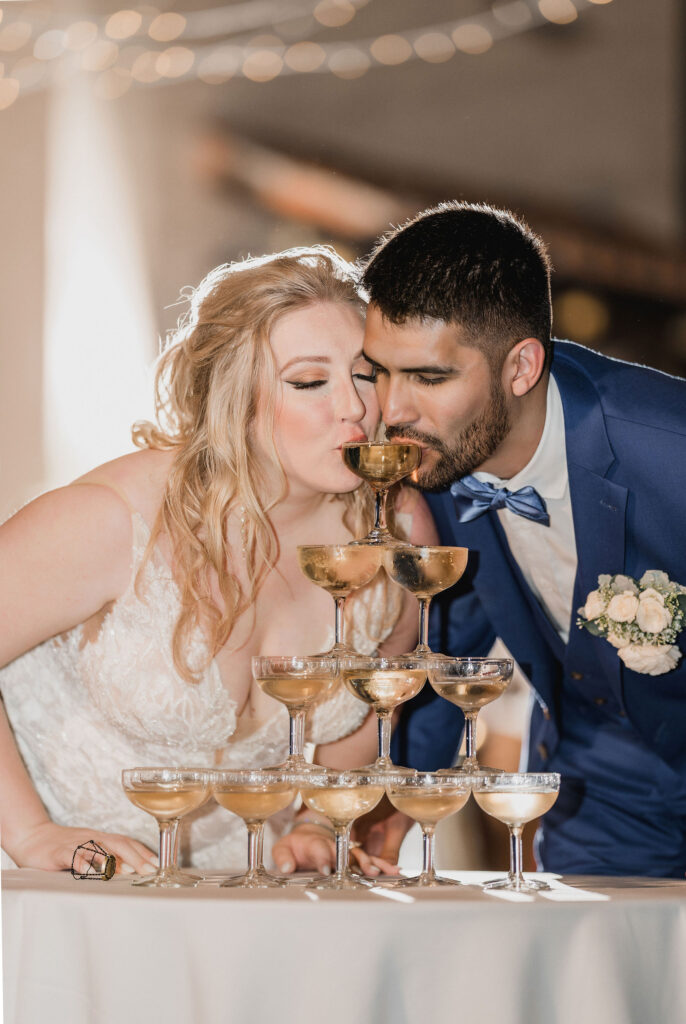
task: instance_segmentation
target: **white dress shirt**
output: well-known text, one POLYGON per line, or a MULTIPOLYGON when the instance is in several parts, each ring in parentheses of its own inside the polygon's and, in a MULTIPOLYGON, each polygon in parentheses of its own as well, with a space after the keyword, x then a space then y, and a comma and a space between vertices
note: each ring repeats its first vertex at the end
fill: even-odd
POLYGON ((527 465, 508 481, 483 472, 473 474, 479 479, 514 492, 528 485, 534 487, 545 501, 550 520, 549 527, 525 518, 504 507, 497 512, 511 551, 525 579, 550 621, 565 644, 568 640, 572 612, 573 592, 577 566, 577 554, 568 477, 563 408, 558 387, 551 373, 548 384, 546 418, 543 433, 536 451, 527 465))

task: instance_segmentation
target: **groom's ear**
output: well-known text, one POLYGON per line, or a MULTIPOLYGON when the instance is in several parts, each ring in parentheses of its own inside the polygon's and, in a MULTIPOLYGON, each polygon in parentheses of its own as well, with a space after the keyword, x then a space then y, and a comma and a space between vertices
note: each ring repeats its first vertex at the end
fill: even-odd
POLYGON ((541 377, 545 363, 545 348, 537 338, 527 338, 515 344, 506 357, 503 367, 503 383, 506 393, 510 393, 516 397, 522 397, 532 390, 541 377))

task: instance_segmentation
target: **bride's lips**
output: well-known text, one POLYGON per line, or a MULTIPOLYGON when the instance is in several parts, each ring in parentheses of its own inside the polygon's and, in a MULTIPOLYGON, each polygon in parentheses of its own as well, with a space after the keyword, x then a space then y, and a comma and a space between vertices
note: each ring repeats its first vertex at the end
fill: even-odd
POLYGON ((358 443, 365 443, 369 440, 366 435, 361 434, 358 436, 349 438, 342 442, 336 449, 338 451, 342 450, 343 445, 347 444, 358 443))

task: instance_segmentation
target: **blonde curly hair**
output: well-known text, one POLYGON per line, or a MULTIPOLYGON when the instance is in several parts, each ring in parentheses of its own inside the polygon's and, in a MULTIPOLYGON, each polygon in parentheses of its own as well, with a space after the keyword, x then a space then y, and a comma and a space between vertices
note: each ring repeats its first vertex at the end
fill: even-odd
MULTIPOLYGON (((189 682, 196 681, 220 648, 226 644, 238 617, 254 603, 265 577, 278 560, 279 542, 268 513, 287 493, 287 482, 272 439, 277 378, 276 367, 269 339, 276 321, 286 313, 320 302, 346 303, 365 313, 351 266, 329 246, 312 246, 216 267, 197 288, 186 294, 191 308, 170 336, 158 362, 155 380, 155 421, 136 422, 131 433, 136 446, 176 451, 163 498, 143 564, 149 559, 156 539, 163 530, 171 541, 181 608, 173 633, 172 654, 178 673, 189 682), (244 589, 226 559, 225 523, 230 510, 242 515, 248 586, 244 589), (204 664, 189 663, 189 644, 202 622, 208 654, 204 664), (271 441, 266 455, 251 431, 259 399, 265 411, 265 434, 271 441), (283 484, 279 495, 268 494, 268 484, 276 477, 283 484), (212 598, 211 575, 215 573, 222 604, 212 598)), ((335 497, 343 502, 343 520, 352 534, 361 535, 372 522, 372 494, 365 483, 353 492, 335 497)), ((397 601, 391 600, 393 619, 398 617, 397 601)))

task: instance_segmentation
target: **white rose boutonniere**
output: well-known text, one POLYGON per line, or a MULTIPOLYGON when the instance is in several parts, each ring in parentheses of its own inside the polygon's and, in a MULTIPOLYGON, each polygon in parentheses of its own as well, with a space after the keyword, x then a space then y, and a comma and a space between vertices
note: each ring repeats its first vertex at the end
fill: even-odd
POLYGON ((627 668, 640 674, 659 675, 674 669, 682 656, 675 643, 686 622, 686 587, 671 581, 665 572, 658 570, 648 570, 639 581, 622 574, 599 576, 597 589, 589 593, 583 608, 579 609, 578 625, 595 635, 605 638, 614 647, 627 668))

